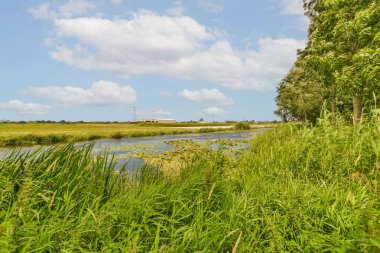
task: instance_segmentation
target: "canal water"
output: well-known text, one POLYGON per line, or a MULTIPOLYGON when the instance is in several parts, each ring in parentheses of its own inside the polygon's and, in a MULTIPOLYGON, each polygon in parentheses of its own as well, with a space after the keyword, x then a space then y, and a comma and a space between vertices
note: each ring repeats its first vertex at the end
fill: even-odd
MULTIPOLYGON (((191 134, 169 135, 165 135, 145 137, 137 137, 117 139, 104 139, 93 141, 75 143, 77 146, 81 146, 89 144, 94 144, 94 154, 104 154, 105 152, 114 157, 117 162, 116 168, 120 168, 126 164, 129 170, 135 170, 145 162, 139 158, 131 157, 134 154, 149 152, 150 153, 161 153, 172 150, 175 148, 167 142, 182 140, 192 140, 201 143, 205 143, 208 141, 224 139, 231 140, 250 140, 253 136, 268 129, 257 129, 257 130, 233 132, 223 132, 203 133, 191 134)), ((0 149, 0 158, 5 156, 14 149, 0 149)), ((22 152, 27 152, 37 148, 41 148, 41 146, 36 147, 25 147, 21 148, 22 152)), ((248 144, 242 142, 240 147, 248 147, 248 144)), ((52 146, 42 146, 48 148, 52 146)))

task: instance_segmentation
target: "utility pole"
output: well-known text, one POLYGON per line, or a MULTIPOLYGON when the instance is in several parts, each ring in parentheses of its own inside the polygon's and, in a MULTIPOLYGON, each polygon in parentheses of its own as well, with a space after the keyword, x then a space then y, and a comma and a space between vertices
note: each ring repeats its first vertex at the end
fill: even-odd
POLYGON ((133 119, 136 123, 137 122, 137 118, 136 105, 134 105, 133 110, 133 119))

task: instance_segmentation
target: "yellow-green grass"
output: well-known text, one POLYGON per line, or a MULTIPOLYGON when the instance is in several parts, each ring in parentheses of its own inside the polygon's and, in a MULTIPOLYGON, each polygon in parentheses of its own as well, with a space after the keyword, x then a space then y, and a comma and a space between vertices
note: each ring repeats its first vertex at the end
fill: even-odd
MULTIPOLYGON (((189 128, 185 129, 178 127, 191 126, 195 124, 185 124, 181 123, 168 126, 164 124, 140 124, 112 123, 108 124, 104 123, 62 123, 36 123, 14 124, 0 124, 0 147, 25 146, 44 144, 52 144, 66 142, 82 141, 106 138, 140 137, 145 136, 150 136, 168 134, 199 133, 205 132, 224 131, 229 129, 206 128, 210 126, 215 126, 215 124, 198 124, 203 127, 200 129, 193 129, 189 128)), ((222 126, 227 124, 218 124, 222 126)))

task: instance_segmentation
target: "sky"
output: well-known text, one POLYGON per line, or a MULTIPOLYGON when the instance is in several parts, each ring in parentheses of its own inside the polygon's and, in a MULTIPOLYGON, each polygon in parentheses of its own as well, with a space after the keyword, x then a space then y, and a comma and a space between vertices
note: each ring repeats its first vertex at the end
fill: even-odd
POLYGON ((274 120, 276 86, 293 65, 298 49, 304 48, 306 42, 308 21, 303 15, 302 0, 78 0, 24 1, 4 0, 0 9, 0 120, 130 121, 134 119, 134 110, 138 119, 159 118, 186 121, 203 119, 207 121, 244 120, 274 120))

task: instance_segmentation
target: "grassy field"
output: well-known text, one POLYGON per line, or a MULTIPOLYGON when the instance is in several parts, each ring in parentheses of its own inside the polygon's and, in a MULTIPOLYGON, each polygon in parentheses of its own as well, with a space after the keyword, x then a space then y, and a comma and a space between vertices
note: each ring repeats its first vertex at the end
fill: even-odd
POLYGON ((131 175, 125 171, 115 172, 113 163, 105 156, 93 157, 91 147, 75 148, 71 145, 57 147, 24 155, 16 152, 0 162, 0 251, 5 252, 380 252, 380 129, 378 123, 369 122, 354 126, 324 122, 315 127, 287 125, 261 134, 253 140, 249 151, 232 151, 227 147, 216 152, 208 147, 182 143, 176 156, 184 161, 175 171, 165 170, 165 163, 158 167, 153 164, 145 166, 131 175))
MULTIPOLYGON (((58 143, 91 140, 106 138, 112 138, 135 137, 168 134, 175 134, 201 132, 205 132, 218 131, 218 129, 206 129, 207 127, 217 125, 215 124, 202 124, 203 129, 182 129, 176 127, 190 126, 194 126, 194 124, 151 124, 123 124, 119 123, 109 124, 84 123, 70 124, 48 123, 26 123, 24 124, 0 124, 0 147, 27 146, 41 144, 53 144, 58 143)), ((228 125, 222 123, 218 126, 228 125)))

